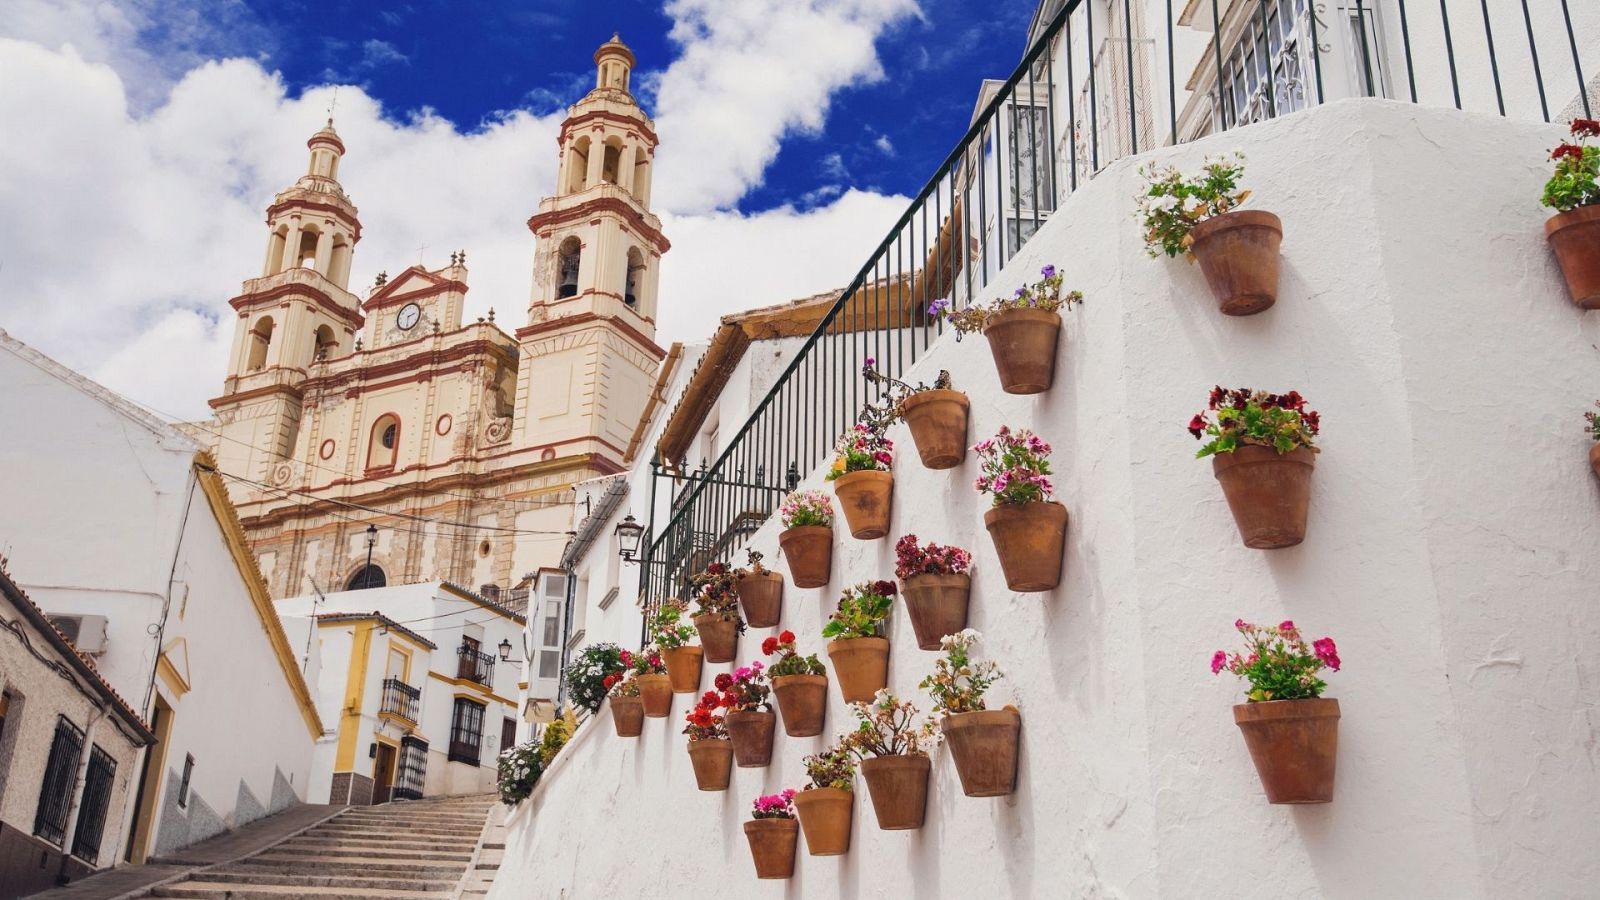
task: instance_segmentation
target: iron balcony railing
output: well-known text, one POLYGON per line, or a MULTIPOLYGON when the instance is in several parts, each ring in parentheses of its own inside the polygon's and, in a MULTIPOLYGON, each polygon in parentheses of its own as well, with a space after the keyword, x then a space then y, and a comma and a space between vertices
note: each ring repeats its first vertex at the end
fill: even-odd
POLYGON ((393 714, 413 724, 418 723, 421 690, 406 683, 400 679, 391 677, 384 679, 380 712, 393 714))
MULTIPOLYGON (((878 394, 858 374, 868 357, 885 374, 902 378, 944 328, 925 312, 931 300, 945 298, 957 309, 983 297, 995 276, 1073 191, 1116 159, 1349 97, 1376 97, 1546 121, 1592 113, 1586 70, 1600 69, 1600 45, 1592 15, 1575 27, 1568 0, 1440 0, 1435 4, 1372 0, 1333 4, 1301 0, 1067 0, 1045 4, 1022 61, 1004 82, 985 84, 983 104, 970 126, 717 457, 694 471, 657 459, 639 600, 647 614, 666 596, 683 596, 689 576, 714 560, 728 561, 798 480, 825 460, 835 439, 878 394), (659 517, 655 481, 671 478, 659 517)), ((992 291, 1003 294, 1023 282, 1019 275, 992 291)))
POLYGON ((495 658, 491 655, 480 651, 467 644, 462 644, 458 649, 458 672, 457 677, 487 686, 492 685, 495 658))

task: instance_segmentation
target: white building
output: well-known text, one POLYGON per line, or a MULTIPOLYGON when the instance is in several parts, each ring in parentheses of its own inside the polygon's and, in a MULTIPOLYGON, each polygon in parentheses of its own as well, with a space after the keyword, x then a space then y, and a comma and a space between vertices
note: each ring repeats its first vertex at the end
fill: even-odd
MULTIPOLYGON (((1019 72, 987 86, 967 142, 869 262, 841 308, 888 290, 895 311, 843 345, 803 351, 735 417, 695 422, 710 467, 644 538, 663 567, 641 591, 652 602, 678 586, 676 575, 753 546, 784 572, 771 505, 742 485, 758 465, 795 463, 802 486, 823 487, 835 407, 866 355, 913 382, 947 369, 970 398, 972 442, 1006 425, 1031 428, 1053 443, 1057 496, 1071 511, 1062 584, 1038 595, 1008 591, 983 524, 975 458, 948 472, 921 468, 900 426, 890 538, 866 543, 836 533, 831 585, 816 591, 786 588, 782 626, 798 633, 802 652, 822 651, 821 627, 844 585, 893 573, 893 538, 908 532, 975 552, 970 622, 1007 674, 990 703, 1017 703, 1024 717, 1017 792, 991 801, 963 797, 952 763, 936 751, 926 825, 912 833, 879 831, 858 778, 853 847, 844 858, 799 857, 792 883, 757 883, 741 828, 752 798, 805 782, 801 761, 854 722, 834 693, 822 737, 778 740, 770 768, 736 770, 727 795, 696 792, 676 715, 625 741, 603 726, 582 729, 511 818, 506 858, 492 896, 516 897, 534 885, 567 892, 712 897, 1586 897, 1594 892, 1600 780, 1590 762, 1600 620, 1590 600, 1599 571, 1596 496, 1581 419, 1600 384, 1600 319, 1573 307, 1545 243, 1538 197, 1563 117, 1584 112, 1586 82, 1600 71, 1600 6, 1479 4, 1336 3, 1310 16, 1298 2, 1217 2, 1159 3, 1087 0, 1042 4, 1019 72), (1338 639, 1345 668, 1328 679, 1343 707, 1335 801, 1296 809, 1268 805, 1229 711, 1243 693, 1206 669, 1236 619, 1284 620, 1338 639), (1215 384, 1301 390, 1324 415, 1307 542, 1266 553, 1242 548, 1215 479, 1182 426, 1215 384), (1221 317, 1199 271, 1181 261, 1147 259, 1133 212, 1144 161, 1195 171, 1207 155, 1243 150, 1252 206, 1281 216, 1283 270, 1276 307, 1247 319, 1221 317), (1031 281, 1048 262, 1088 299, 1064 324, 1053 389, 1033 397, 1001 393, 986 342, 942 332, 915 312, 934 297, 989 298, 1031 281), (671 829, 624 811, 673 809, 671 829)), ((640 461, 576 569, 587 599, 639 591, 638 567, 611 569, 602 544, 621 515, 650 509, 648 464, 640 461)), ((928 706, 917 686, 936 656, 915 650, 903 612, 891 618, 890 686, 928 706)), ((582 616, 586 638, 628 642, 638 611, 592 601, 582 616)), ((665 370, 664 387, 691 380, 665 370)))
POLYGON ((0 332, 0 417, 13 424, 0 448, 0 546, 13 558, 13 577, 94 662, 97 670, 147 720, 158 739, 136 780, 137 798, 126 843, 106 853, 135 860, 159 856, 306 799, 312 747, 323 727, 219 476, 199 446, 177 429, 0 332))
POLYGON ((319 712, 332 730, 317 747, 308 796, 317 801, 361 805, 399 799, 482 793, 496 789, 496 756, 515 738, 524 616, 449 582, 432 582, 280 600, 276 606, 308 672, 312 672, 319 712))
POLYGON ((10 578, 0 558, 0 897, 9 898, 35 893, 113 865, 126 842, 141 752, 156 740, 146 724, 10 578))

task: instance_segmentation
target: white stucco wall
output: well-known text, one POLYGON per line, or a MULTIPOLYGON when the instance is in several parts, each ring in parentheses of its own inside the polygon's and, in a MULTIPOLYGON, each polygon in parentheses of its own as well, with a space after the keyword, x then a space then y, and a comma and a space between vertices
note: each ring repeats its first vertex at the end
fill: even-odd
MULTIPOLYGON (((1059 495, 1072 512, 1062 587, 1045 595, 1006 591, 971 487, 975 460, 947 473, 922 469, 901 427, 891 538, 866 544, 839 534, 830 588, 787 591, 784 624, 821 652, 820 627, 842 585, 893 573, 892 539, 907 531, 976 551, 971 622, 1010 675, 993 699, 1018 702, 1024 717, 1018 793, 995 801, 962 797, 950 760, 937 753, 926 828, 916 832, 879 832, 862 789, 852 852, 841 859, 801 857, 792 884, 756 882, 740 828, 755 795, 802 783, 801 758, 826 740, 779 738, 771 768, 738 770, 726 794, 697 793, 679 731, 685 699, 635 741, 615 739, 605 715, 515 814, 494 898, 561 887, 561 896, 840 897, 1592 897, 1600 783, 1592 763, 1600 615, 1591 601, 1599 566, 1596 492, 1580 418, 1600 385, 1600 319, 1570 305, 1543 239, 1538 193, 1557 128, 1397 104, 1350 101, 1158 155, 1191 169, 1208 153, 1242 147, 1255 206, 1279 213, 1286 227, 1279 304, 1245 320, 1221 317, 1196 267, 1146 258, 1131 213, 1138 160, 1125 160, 1076 193, 993 287, 996 294, 1054 262, 1088 301, 1068 318, 1053 390, 1031 398, 1001 394, 984 341, 943 339, 920 365, 948 369, 971 397, 973 441, 1006 424, 1032 427, 1054 444, 1059 495), (1346 668, 1329 680, 1344 709, 1336 800, 1322 807, 1268 806, 1230 713, 1240 685, 1208 674, 1209 653, 1233 645, 1236 616, 1267 622, 1286 617, 1338 640, 1346 668), (1214 478, 1183 427, 1214 383, 1303 392, 1325 418, 1306 543, 1265 553, 1242 547, 1214 478)), ((903 611, 892 622, 891 684, 910 695, 936 655, 914 649, 903 611)), ((847 712, 832 692, 827 734, 849 727, 847 712)), ((754 541, 778 559, 773 522, 754 541)))
POLYGON ((223 526, 192 474, 197 444, 111 392, 69 372, 9 339, 0 340, 0 418, 18 424, 0 444, 0 549, 11 555, 13 576, 47 613, 105 615, 109 641, 96 666, 109 683, 148 719, 158 693, 174 711, 159 791, 151 850, 164 854, 305 799, 314 740, 237 563, 224 539, 223 526), (190 689, 180 695, 153 674, 163 648, 190 689), (195 756, 188 803, 180 807, 176 800, 184 760, 195 756))

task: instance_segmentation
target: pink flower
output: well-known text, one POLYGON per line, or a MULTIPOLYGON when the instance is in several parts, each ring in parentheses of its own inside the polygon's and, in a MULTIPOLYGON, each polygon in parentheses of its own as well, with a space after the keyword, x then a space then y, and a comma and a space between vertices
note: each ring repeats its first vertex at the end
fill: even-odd
POLYGON ((1292 635, 1297 630, 1292 620, 1283 620, 1278 626, 1278 630, 1286 636, 1292 635))
POLYGON ((1327 637, 1313 641, 1313 652, 1326 666, 1334 671, 1339 671, 1341 662, 1334 641, 1327 637))
POLYGON ((1222 650, 1217 650, 1212 657, 1211 666, 1211 670, 1214 675, 1219 673, 1223 669, 1226 664, 1226 653, 1222 650))

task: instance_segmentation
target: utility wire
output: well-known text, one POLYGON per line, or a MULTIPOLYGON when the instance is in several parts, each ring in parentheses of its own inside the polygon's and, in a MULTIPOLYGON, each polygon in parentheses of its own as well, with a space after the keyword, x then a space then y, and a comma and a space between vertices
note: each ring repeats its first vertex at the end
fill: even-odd
POLYGON ((574 532, 563 530, 537 529, 525 529, 442 520, 413 514, 393 511, 328 497, 321 497, 308 491, 282 486, 277 486, 225 472, 215 468, 202 466, 205 471, 213 472, 233 481, 248 484, 262 489, 305 496, 319 502, 331 504, 374 514, 440 526, 514 534, 535 535, 554 535, 569 536, 574 532))
MULTIPOLYGON (((136 405, 158 416, 169 420, 170 424, 187 426, 222 440, 253 449, 261 449, 252 443, 231 437, 216 430, 137 401, 133 400, 136 405)), ((559 500, 551 502, 543 500, 519 500, 512 498, 494 498, 474 496, 440 489, 437 493, 482 503, 499 503, 522 505, 530 509, 541 509, 563 504, 571 501, 559 500)), ((378 478, 372 478, 306 460, 294 460, 301 465, 331 473, 341 478, 364 480, 388 487, 412 487, 415 483, 385 481, 378 478)))

